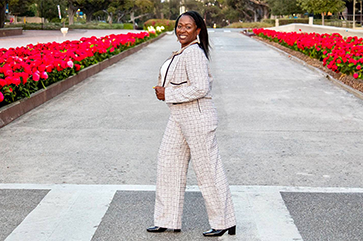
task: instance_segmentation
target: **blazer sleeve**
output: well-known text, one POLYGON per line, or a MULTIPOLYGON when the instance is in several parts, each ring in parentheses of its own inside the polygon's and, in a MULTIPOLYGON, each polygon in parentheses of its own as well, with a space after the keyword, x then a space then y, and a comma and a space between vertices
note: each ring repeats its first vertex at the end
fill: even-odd
POLYGON ((186 51, 182 54, 185 54, 185 59, 182 61, 186 61, 184 70, 182 71, 186 71, 187 80, 188 84, 184 86, 172 87, 174 86, 168 86, 165 90, 165 103, 178 103, 187 102, 202 98, 208 94, 210 90, 209 76, 208 69, 208 60, 205 56, 204 52, 199 47, 197 48, 189 49, 192 51, 186 51))

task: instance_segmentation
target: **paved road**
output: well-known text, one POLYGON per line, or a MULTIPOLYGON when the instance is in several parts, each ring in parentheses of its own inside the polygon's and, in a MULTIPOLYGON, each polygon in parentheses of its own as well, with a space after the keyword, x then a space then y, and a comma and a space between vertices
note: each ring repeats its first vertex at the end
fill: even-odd
MULTIPOLYGON (((196 180, 192 170, 188 176, 189 191, 187 197, 183 232, 177 235, 172 233, 153 235, 145 233, 144 228, 152 224, 152 210, 156 170, 155 165, 157 151, 168 116, 168 110, 165 104, 156 100, 151 86, 155 85, 158 69, 171 52, 179 47, 173 35, 168 36, 112 66, 1 129, 0 158, 1 171, 0 180, 0 215, 8 219, 0 219, 0 224, 6 228, 0 232, 0 239, 21 240, 24 235, 31 240, 203 240, 201 232, 208 228, 202 199, 196 187, 196 180)), ((221 153, 232 189, 239 227, 236 237, 222 237, 226 239, 255 241, 306 240, 361 240, 363 223, 361 218, 363 185, 362 171, 363 147, 363 101, 334 85, 317 72, 291 60, 267 46, 233 31, 210 30, 213 49, 211 66, 214 77, 214 97, 220 120, 218 132, 221 153)))

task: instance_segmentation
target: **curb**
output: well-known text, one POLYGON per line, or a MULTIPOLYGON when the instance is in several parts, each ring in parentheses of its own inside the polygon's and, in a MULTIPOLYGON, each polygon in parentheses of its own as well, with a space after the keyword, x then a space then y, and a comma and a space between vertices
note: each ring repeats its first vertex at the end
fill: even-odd
POLYGON ((99 72, 138 51, 152 43, 158 40, 166 35, 166 33, 162 33, 157 37, 146 42, 140 44, 132 48, 122 52, 121 53, 94 65, 88 67, 82 70, 75 75, 63 80, 53 84, 49 86, 45 89, 42 89, 33 94, 28 98, 23 99, 12 103, 0 109, 0 128, 1 128, 28 112, 67 90, 73 86, 81 82, 87 78, 99 72))
POLYGON ((22 35, 23 33, 23 29, 22 27, 20 28, 4 28, 0 29, 0 37, 6 37, 11 36, 22 35))
POLYGON ((324 71, 317 68, 294 56, 289 54, 284 51, 273 46, 258 39, 254 38, 253 39, 275 50, 281 54, 286 56, 293 61, 301 64, 318 73, 322 75, 334 84, 340 87, 350 93, 363 100, 363 94, 362 92, 351 87, 336 79, 332 76, 324 71))

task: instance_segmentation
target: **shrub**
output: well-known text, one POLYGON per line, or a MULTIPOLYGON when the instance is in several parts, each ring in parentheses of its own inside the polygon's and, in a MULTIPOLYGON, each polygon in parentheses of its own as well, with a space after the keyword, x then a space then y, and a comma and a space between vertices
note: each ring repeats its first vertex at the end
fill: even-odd
MULTIPOLYGON (((68 25, 66 22, 66 26, 70 29, 133 29, 133 24, 131 23, 115 23, 111 25, 107 23, 96 22, 93 22, 85 24, 80 23, 76 23, 72 25, 68 25)), ((10 26, 5 26, 8 27, 21 27, 25 30, 59 30, 62 26, 63 28, 63 24, 59 22, 52 22, 50 23, 46 23, 42 25, 42 24, 35 23, 19 24, 13 24, 10 26)))
POLYGON ((144 28, 146 31, 147 27, 151 26, 157 28, 155 27, 161 26, 159 27, 163 26, 165 27, 165 31, 173 31, 175 26, 175 20, 161 19, 150 19, 144 23, 144 28))
POLYGON ((124 23, 123 25, 123 29, 131 29, 129 30, 133 29, 133 24, 131 23, 124 23))
POLYGON ((265 28, 275 26, 273 25, 268 23, 260 22, 235 22, 227 26, 227 28, 265 28))
POLYGON ((61 18, 60 20, 57 16, 56 18, 51 19, 51 21, 49 22, 54 23, 60 23, 61 22, 61 18))
MULTIPOLYGON (((279 25, 284 25, 296 23, 302 23, 307 24, 309 23, 309 19, 307 18, 299 18, 301 19, 297 18, 298 19, 291 18, 293 19, 279 19, 279 25)), ((263 19, 262 22, 265 23, 271 24, 271 25, 275 26, 275 19, 263 19)))

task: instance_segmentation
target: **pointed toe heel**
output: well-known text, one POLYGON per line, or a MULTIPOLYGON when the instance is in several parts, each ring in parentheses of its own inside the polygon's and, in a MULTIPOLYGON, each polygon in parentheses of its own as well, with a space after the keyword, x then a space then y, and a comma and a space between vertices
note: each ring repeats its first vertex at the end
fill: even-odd
MULTIPOLYGON (((157 232, 159 233, 164 232, 168 229, 166 228, 161 227, 157 226, 155 226, 147 228, 147 231, 150 232, 157 232)), ((175 229, 172 231, 177 232, 181 232, 181 229, 175 229)))
POLYGON ((234 226, 228 229, 228 234, 231 235, 235 235, 236 233, 236 226, 234 226))
POLYGON ((203 233, 204 236, 212 236, 210 237, 217 236, 221 236, 226 232, 228 231, 228 234, 231 235, 235 235, 236 233, 236 226, 232 226, 234 227, 231 227, 227 229, 218 230, 214 229, 210 229, 210 230, 203 233))
POLYGON ((157 227, 159 226, 155 226, 147 228, 147 231, 150 232, 160 232, 158 233, 163 232, 167 230, 167 228, 157 227))

